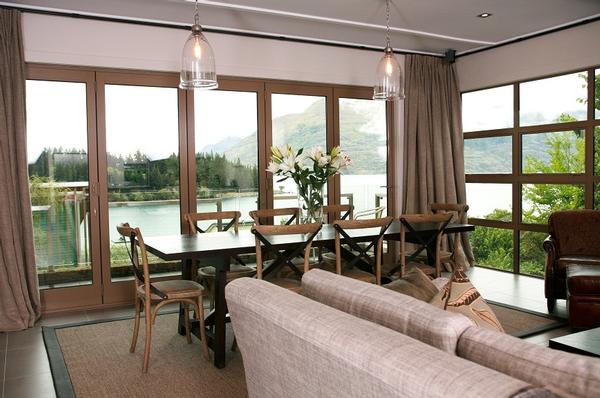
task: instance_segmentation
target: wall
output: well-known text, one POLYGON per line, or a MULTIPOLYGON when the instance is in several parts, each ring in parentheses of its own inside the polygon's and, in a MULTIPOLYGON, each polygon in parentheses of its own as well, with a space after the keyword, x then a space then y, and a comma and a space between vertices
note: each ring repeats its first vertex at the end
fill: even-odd
MULTIPOLYGON (((181 50, 189 33, 185 30, 100 21, 25 13, 23 19, 25 57, 27 62, 118 68, 142 69, 160 71, 179 71, 181 50)), ((217 73, 221 75, 368 86, 372 86, 376 67, 381 54, 377 52, 308 44, 221 34, 205 33, 215 52, 217 73)), ((403 119, 401 113, 396 115, 397 153, 398 168, 396 186, 401 187, 403 119)), ((404 57, 399 55, 399 62, 404 65, 404 57)), ((402 101, 397 108, 403 108, 402 101)), ((402 197, 399 191, 398 199, 402 197)))
POLYGON ((549 34, 466 56, 457 58, 457 67, 460 89, 464 91, 493 86, 516 81, 583 69, 587 67, 600 65, 600 51, 598 51, 598 41, 600 37, 600 20, 591 23, 549 34))

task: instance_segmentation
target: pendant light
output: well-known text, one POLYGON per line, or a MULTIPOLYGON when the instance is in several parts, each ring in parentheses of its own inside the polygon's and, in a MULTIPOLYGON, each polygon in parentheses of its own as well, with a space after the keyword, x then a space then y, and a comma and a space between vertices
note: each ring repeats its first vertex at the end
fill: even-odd
POLYGON ((202 29, 199 23, 198 5, 198 1, 196 0, 195 5, 194 23, 191 29, 192 31, 183 48, 182 59, 182 64, 180 76, 180 88, 185 89, 216 89, 218 86, 215 65, 214 54, 211 46, 202 33, 202 29))
POLYGON ((390 0, 386 0, 386 46, 384 50, 384 54, 377 66, 376 73, 376 82, 374 88, 374 92, 373 99, 387 100, 391 101, 404 98, 404 92, 402 70, 395 56, 392 48, 390 44, 390 0))

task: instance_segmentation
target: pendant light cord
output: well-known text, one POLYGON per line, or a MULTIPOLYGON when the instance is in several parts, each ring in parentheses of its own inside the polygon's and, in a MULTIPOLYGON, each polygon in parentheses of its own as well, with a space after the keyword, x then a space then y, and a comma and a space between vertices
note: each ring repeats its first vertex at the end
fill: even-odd
POLYGON ((196 25, 200 25, 199 22, 198 2, 198 1, 199 0, 196 0, 195 2, 195 6, 194 23, 196 25))
POLYGON ((390 22, 389 24, 390 18, 390 0, 386 0, 386 47, 390 47, 390 22))

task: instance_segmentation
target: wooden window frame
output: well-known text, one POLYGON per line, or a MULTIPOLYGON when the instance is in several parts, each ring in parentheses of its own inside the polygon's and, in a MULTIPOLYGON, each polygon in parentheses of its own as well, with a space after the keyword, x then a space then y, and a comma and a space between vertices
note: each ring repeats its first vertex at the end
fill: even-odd
POLYGON ((522 222, 522 190, 524 184, 555 184, 580 185, 584 187, 585 202, 584 209, 594 209, 594 185, 600 182, 600 175, 594 175, 594 129, 600 125, 600 119, 595 119, 594 97, 595 83, 595 73, 600 66, 594 66, 555 74, 462 92, 462 94, 493 88, 507 86, 513 86, 513 127, 507 128, 465 132, 463 136, 463 140, 507 136, 512 137, 512 172, 504 174, 466 174, 466 183, 507 183, 512 185, 512 218, 510 222, 500 221, 469 217, 469 222, 479 226, 513 230, 513 273, 520 274, 520 238, 521 232, 548 232, 547 225, 541 224, 531 224, 522 222), (587 120, 563 123, 553 123, 520 127, 519 113, 520 107, 520 84, 528 82, 567 75, 576 73, 587 73, 587 120), (527 174, 522 172, 522 135, 541 133, 549 133, 582 129, 585 135, 585 157, 583 173, 556 174, 527 174))
MULTIPOLYGON (((104 91, 104 84, 118 84, 157 87, 178 87, 179 77, 177 73, 108 68, 28 63, 28 79, 86 83, 88 126, 88 151, 90 194, 90 210, 97 219, 91 233, 91 240, 98 243, 91 245, 94 281, 92 285, 54 288, 41 290, 43 313, 122 306, 133 302, 131 281, 112 281, 110 277, 109 226, 106 220, 108 216, 108 198, 106 170, 106 137, 104 91)), ((273 208, 272 177, 266 170, 272 141, 271 124, 271 93, 322 96, 326 97, 326 140, 328 149, 339 144, 339 98, 372 99, 372 88, 358 86, 237 77, 219 76, 219 88, 228 91, 253 91, 257 93, 257 107, 259 187, 259 208, 273 208)), ((178 90, 179 145, 180 167, 180 205, 182 214, 196 209, 195 180, 195 141, 193 92, 178 90)), ((397 216, 394 197, 397 191, 396 182, 396 168, 394 104, 390 102, 386 104, 387 130, 387 172, 388 214, 397 216)), ((334 176, 328 183, 329 204, 338 204, 340 200, 340 176, 334 176)), ((188 227, 181 216, 181 231, 185 233, 188 227)), ((157 277, 156 280, 166 279, 170 277, 157 277)))

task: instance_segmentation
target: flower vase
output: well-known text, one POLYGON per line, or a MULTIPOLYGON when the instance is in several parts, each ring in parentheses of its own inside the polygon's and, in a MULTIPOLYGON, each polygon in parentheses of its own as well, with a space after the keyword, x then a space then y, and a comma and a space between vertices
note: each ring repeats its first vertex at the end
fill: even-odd
POLYGON ((323 222, 323 214, 324 184, 316 185, 310 183, 306 185, 302 184, 297 184, 298 200, 298 205, 300 212, 300 223, 319 223, 323 222))

